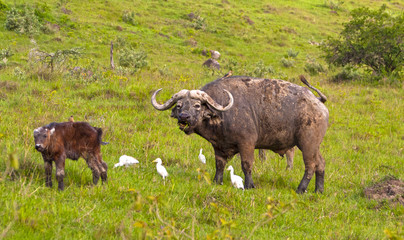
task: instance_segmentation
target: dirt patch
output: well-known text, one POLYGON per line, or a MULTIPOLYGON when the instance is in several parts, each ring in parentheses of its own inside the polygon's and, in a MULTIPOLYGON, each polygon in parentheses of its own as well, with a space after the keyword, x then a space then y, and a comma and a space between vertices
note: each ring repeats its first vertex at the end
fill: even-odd
POLYGON ((404 206, 404 182, 400 180, 393 178, 389 177, 369 187, 365 188, 364 193, 367 198, 376 200, 380 202, 382 201, 386 201, 390 202, 394 204, 398 203, 404 206))

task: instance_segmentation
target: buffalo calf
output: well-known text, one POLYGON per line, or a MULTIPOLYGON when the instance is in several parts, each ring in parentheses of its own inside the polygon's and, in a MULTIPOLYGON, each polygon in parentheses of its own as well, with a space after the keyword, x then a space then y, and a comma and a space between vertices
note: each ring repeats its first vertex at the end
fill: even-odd
POLYGON ((103 182, 107 181, 107 165, 102 159, 100 149, 102 133, 102 129, 93 127, 89 124, 85 122, 67 122, 57 123, 53 122, 45 126, 35 129, 34 132, 35 147, 42 155, 44 161, 46 178, 46 186, 52 187, 52 182, 51 178, 52 174, 52 163, 55 162, 56 168, 56 178, 58 182, 58 190, 64 190, 64 184, 63 180, 65 175, 65 159, 68 158, 73 160, 77 160, 81 157, 85 159, 93 174, 93 183, 97 185, 100 175, 103 182))

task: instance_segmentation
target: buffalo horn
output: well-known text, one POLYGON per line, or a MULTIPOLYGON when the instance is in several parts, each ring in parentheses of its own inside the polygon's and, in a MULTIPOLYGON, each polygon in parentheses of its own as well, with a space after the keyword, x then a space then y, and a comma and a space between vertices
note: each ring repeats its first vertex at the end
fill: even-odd
POLYGON ((228 110, 232 107, 234 100, 232 95, 229 91, 225 90, 224 90, 228 95, 230 100, 229 101, 228 105, 226 106, 225 107, 219 104, 210 97, 206 92, 199 90, 191 90, 190 92, 190 96, 193 98, 200 99, 201 101, 206 102, 217 111, 221 111, 223 112, 228 110))
POLYGON ((186 96, 186 94, 190 91, 185 89, 184 89, 173 95, 168 101, 163 104, 158 104, 156 100, 156 95, 159 94, 157 93, 163 89, 161 88, 156 91, 155 91, 153 95, 152 94, 151 102, 154 108, 161 111, 169 109, 172 106, 180 99, 186 96))

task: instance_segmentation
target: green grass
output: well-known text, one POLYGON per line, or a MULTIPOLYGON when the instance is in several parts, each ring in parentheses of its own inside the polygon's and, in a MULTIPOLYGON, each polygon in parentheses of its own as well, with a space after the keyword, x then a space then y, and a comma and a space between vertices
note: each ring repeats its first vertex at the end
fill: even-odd
MULTIPOLYGON (((0 49, 10 48, 14 54, 0 71, 0 207, 0 238, 21 239, 136 239, 144 237, 154 239, 170 238, 221 239, 227 238, 248 239, 380 239, 388 238, 385 229, 403 238, 404 206, 366 199, 362 190, 388 176, 404 179, 403 141, 404 135, 404 88, 385 84, 366 86, 366 82, 337 84, 327 81, 332 71, 309 78, 310 82, 330 99, 326 104, 330 112, 330 125, 321 148, 326 163, 325 194, 314 194, 314 179, 305 195, 294 194, 304 172, 301 152, 297 150, 293 171, 285 170, 287 160, 268 152, 268 161, 255 161, 253 176, 256 189, 245 191, 236 190, 231 186, 229 172, 225 173, 223 185, 209 184, 202 175, 211 180, 215 173, 214 153, 209 143, 197 135, 186 136, 178 128, 175 120, 169 117, 170 111, 158 112, 150 104, 151 92, 162 87, 158 100, 165 100, 182 88, 192 89, 199 88, 227 72, 231 62, 235 63, 234 75, 250 73, 257 67, 259 61, 274 68, 276 73, 264 77, 279 77, 299 84, 296 77, 303 73, 307 54, 323 64, 320 50, 309 42, 320 42, 328 36, 335 36, 342 28, 341 24, 348 20, 349 10, 362 5, 377 8, 384 3, 393 11, 400 11, 404 5, 401 1, 374 1, 346 2, 334 13, 330 6, 331 1, 272 1, 268 4, 261 1, 71 1, 47 1, 49 21, 60 26, 60 30, 49 34, 41 34, 34 37, 39 48, 49 52, 81 46, 84 56, 70 65, 91 69, 98 77, 96 81, 85 76, 74 77, 67 72, 51 74, 49 79, 37 78, 38 64, 31 66, 27 63, 29 50, 35 47, 29 37, 0 28, 0 49), (45 187, 43 161, 40 154, 34 150, 33 129, 54 121, 65 121, 72 114, 76 121, 87 121, 104 130, 104 140, 111 143, 102 147, 102 154, 109 167, 107 184, 93 186, 91 172, 81 158, 78 162, 66 160, 65 192, 45 187), (111 41, 124 43, 148 54, 148 67, 133 75, 121 75, 109 69, 109 47, 111 41), (201 68, 205 58, 199 53, 204 49, 218 50, 221 54, 222 72, 214 72, 201 68), (114 169, 113 166, 123 154, 134 156, 141 162, 138 166, 114 169), (157 157, 161 157, 170 175, 164 185, 152 162, 157 157), (281 60, 289 50, 300 51, 292 68, 284 68, 281 60), (196 30, 186 15, 192 12, 204 18, 205 28, 196 30), (14 152, 19 156, 20 168, 14 175, 10 176, 9 154, 14 152), (127 10, 135 13, 135 26, 122 21, 122 16, 127 10), (208 164, 202 166, 197 158, 200 148, 204 149, 208 164), (17 66, 26 74, 20 79, 13 73, 17 66), (70 10, 71 14, 63 14, 62 7, 70 10), (190 45, 190 39, 196 41, 197 45, 190 45), (249 25, 246 16, 255 23, 249 25)), ((240 159, 236 157, 229 162, 235 169, 236 174, 243 176, 240 165, 240 159)), ((3 1, 10 7, 27 1, 3 1)), ((117 54, 122 48, 115 46, 115 62, 118 66, 117 54)), ((6 15, 4 9, 0 14, 0 23, 4 22, 6 15)))

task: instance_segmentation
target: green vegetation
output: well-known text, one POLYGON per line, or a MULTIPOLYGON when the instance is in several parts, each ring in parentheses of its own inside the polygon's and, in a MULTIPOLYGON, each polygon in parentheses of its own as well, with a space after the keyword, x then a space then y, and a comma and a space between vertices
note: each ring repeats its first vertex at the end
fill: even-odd
MULTIPOLYGON (((341 69, 323 67, 322 52, 318 47, 328 36, 335 37, 343 28, 342 23, 348 23, 351 9, 363 6, 378 10, 384 3, 392 13, 399 13, 404 6, 401 1, 363 1, 353 2, 327 1, 236 1, 120 1, 116 0, 98 1, 53 0, 49 1, 0 1, 0 85, 0 207, 0 238, 11 239, 161 239, 165 238, 194 239, 383 239, 404 237, 403 221, 404 207, 399 203, 366 199, 363 189, 390 176, 404 180, 403 150, 404 92, 402 79, 369 83, 354 69, 345 69, 347 75, 357 80, 352 84, 327 81, 341 69), (158 98, 162 102, 181 89, 197 89, 232 69, 234 75, 249 75, 283 79, 300 84, 296 77, 306 71, 313 75, 309 80, 312 85, 320 89, 329 99, 326 104, 330 112, 330 126, 322 145, 322 154, 326 160, 325 193, 320 195, 314 193, 314 178, 304 196, 294 194, 304 172, 301 153, 297 150, 293 171, 285 170, 287 160, 268 152, 268 161, 255 161, 253 176, 256 189, 245 191, 236 190, 230 185, 229 172, 225 173, 223 186, 210 183, 215 173, 214 153, 208 142, 196 135, 186 136, 178 128, 175 120, 170 118, 170 111, 158 112, 150 104, 151 93, 158 88, 164 88, 158 98), (46 188, 42 156, 34 150, 33 129, 54 121, 66 121, 71 114, 78 121, 85 121, 104 130, 104 140, 111 143, 102 147, 103 158, 109 165, 108 184, 93 186, 91 172, 83 160, 66 161, 65 191, 46 188), (35 61, 30 54, 39 51, 50 54, 79 48, 80 55, 68 54, 52 73, 47 62, 35 61), (17 15, 37 20, 40 27, 29 35, 27 30, 8 30, 5 24, 17 15), (220 51, 222 70, 214 72, 201 66, 208 57, 201 54, 205 50, 220 51), (122 154, 132 155, 140 161, 139 166, 112 168, 122 154), (164 186, 152 162, 158 156, 170 174, 164 186), (114 43, 115 70, 110 70, 110 41, 114 43), (199 148, 203 149, 208 163, 202 166, 198 159, 199 148), (293 67, 285 67, 281 58, 293 61, 293 67), (127 66, 119 59, 126 55, 127 66)), ((239 158, 230 161, 237 175, 243 176, 239 158)))
POLYGON ((381 76, 388 76, 394 73, 399 74, 404 64, 404 11, 400 13, 396 16, 386 11, 387 6, 383 5, 379 10, 371 10, 368 8, 359 8, 352 11, 352 18, 349 22, 345 24, 344 29, 338 38, 331 38, 323 45, 326 52, 326 58, 329 63, 344 66, 349 64, 359 66, 364 65, 372 70, 374 74, 381 76))

